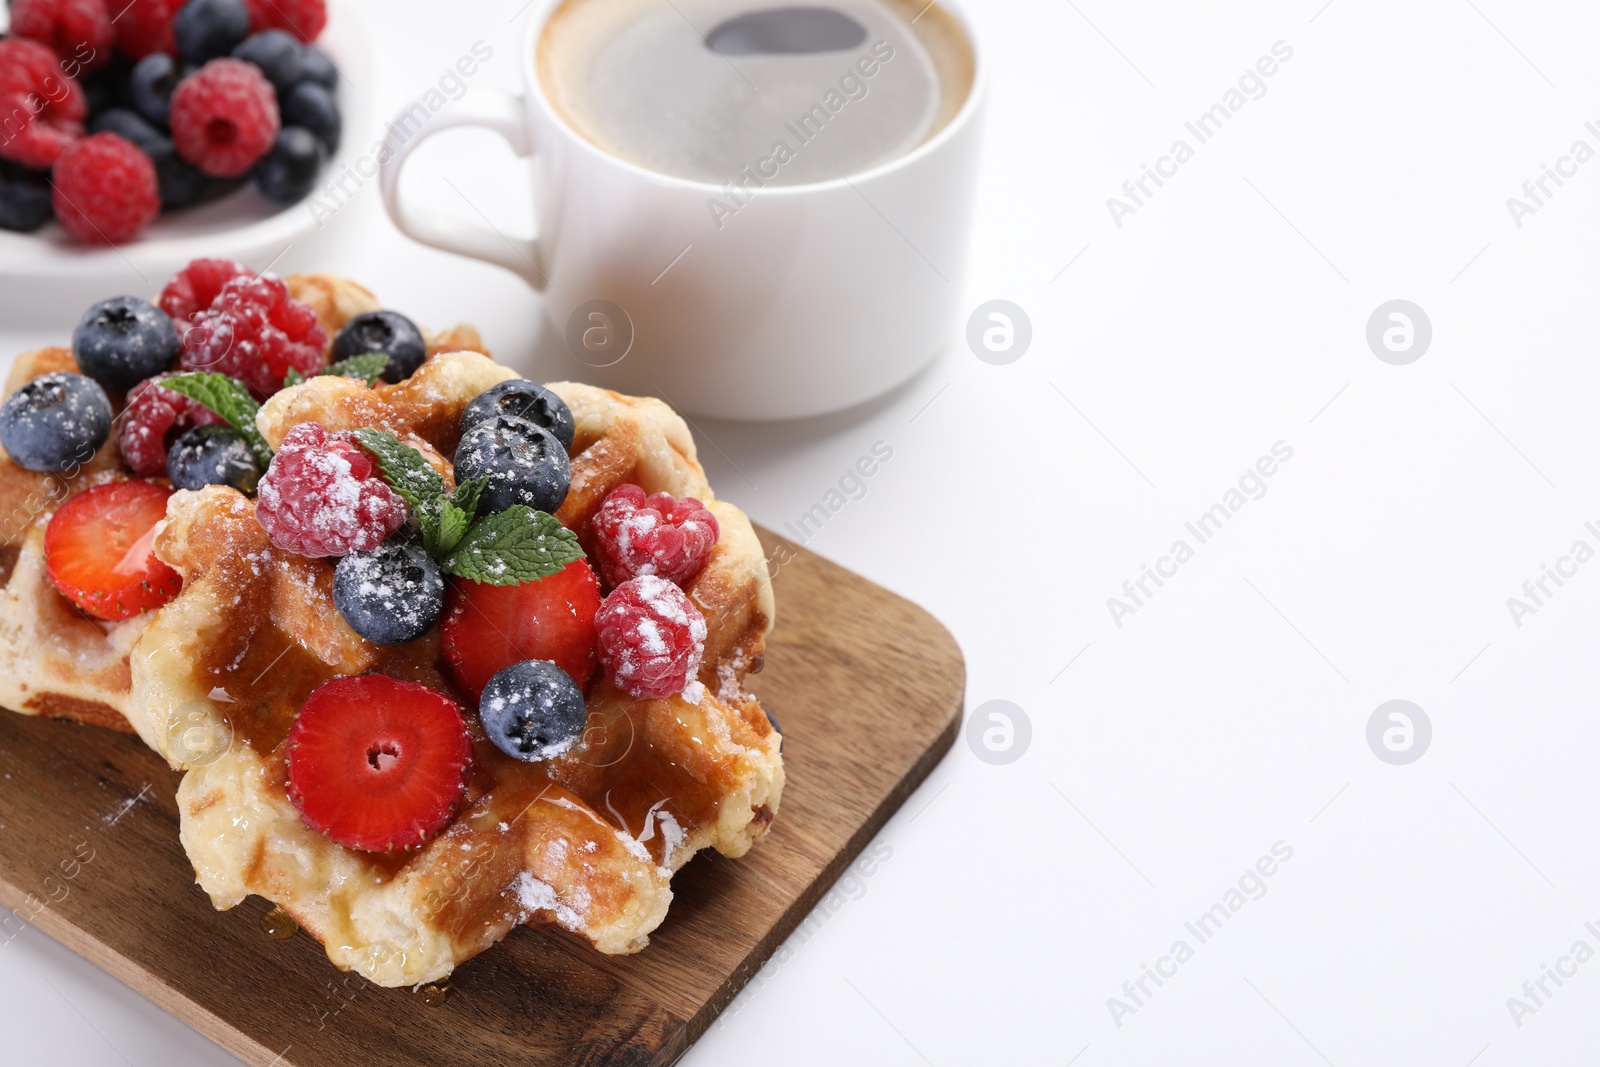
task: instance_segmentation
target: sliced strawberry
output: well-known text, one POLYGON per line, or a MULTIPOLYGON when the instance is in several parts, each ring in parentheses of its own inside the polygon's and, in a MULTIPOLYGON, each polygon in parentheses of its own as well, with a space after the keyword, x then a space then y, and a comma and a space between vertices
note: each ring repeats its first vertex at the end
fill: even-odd
POLYGON ((69 499, 50 521, 45 534, 46 572, 53 585, 81 610, 99 619, 124 619, 163 605, 180 590, 182 582, 178 573, 153 555, 155 525, 165 517, 167 500, 173 490, 149 481, 134 480, 97 485, 69 499))
POLYGON ((451 582, 441 629, 443 650, 452 665, 458 683, 476 701, 490 678, 503 668, 528 659, 552 660, 569 674, 581 689, 587 685, 596 664, 596 638, 593 618, 601 605, 597 580, 587 562, 579 559, 549 578, 513 586, 493 586, 460 579, 451 582))
POLYGON ((465 791, 472 765, 472 746, 461 710, 450 697, 422 685, 375 674, 331 679, 314 690, 302 706, 287 739, 287 792, 308 825, 341 846, 365 851, 384 852, 420 846, 438 834, 454 817, 465 791))

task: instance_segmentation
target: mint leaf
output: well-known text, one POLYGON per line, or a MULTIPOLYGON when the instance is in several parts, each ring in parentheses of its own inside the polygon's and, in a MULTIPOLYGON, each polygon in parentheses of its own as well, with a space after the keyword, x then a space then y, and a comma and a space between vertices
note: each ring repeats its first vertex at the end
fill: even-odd
POLYGON ((288 371, 284 379, 283 388, 289 388, 303 383, 306 379, 304 375, 296 369, 291 367, 288 371))
POLYGON ((243 383, 226 375, 210 372, 193 372, 174 376, 160 381, 159 385, 198 402, 213 412, 229 425, 243 433, 263 468, 270 464, 273 452, 255 426, 255 418, 260 406, 243 383))
POLYGON ((354 434, 360 444, 375 457, 384 480, 420 514, 426 506, 445 496, 445 484, 441 476, 428 464, 419 451, 405 444, 393 433, 376 429, 364 428, 355 430, 354 434))
POLYGON ((551 577, 584 556, 576 534, 562 525, 551 515, 520 505, 515 505, 503 511, 484 517, 472 525, 458 547, 440 560, 441 568, 449 574, 483 584, 502 586, 516 585, 551 577))
POLYGON ((452 500, 447 498, 440 502, 438 513, 436 540, 433 553, 436 557, 448 555, 461 543, 473 521, 471 514, 465 511, 452 500))
POLYGON ((489 480, 488 476, 481 476, 459 484, 451 497, 451 503, 461 510, 469 520, 476 514, 481 496, 489 480))
POLYGON ((335 363, 318 372, 318 376, 340 376, 365 379, 369 387, 374 386, 388 365, 389 357, 382 353, 369 353, 352 357, 335 363))

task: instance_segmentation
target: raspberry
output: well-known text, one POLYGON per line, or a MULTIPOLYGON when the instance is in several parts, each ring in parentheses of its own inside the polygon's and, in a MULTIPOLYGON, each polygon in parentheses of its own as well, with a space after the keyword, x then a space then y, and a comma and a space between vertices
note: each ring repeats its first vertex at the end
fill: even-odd
POLYGON ((681 587, 700 572, 719 537, 717 519, 695 498, 677 500, 665 492, 649 496, 637 485, 625 484, 610 492, 593 519, 594 552, 607 585, 615 586, 642 575, 656 575, 681 587))
POLYGON ((50 47, 62 61, 72 61, 82 69, 96 69, 112 58, 113 28, 104 0, 14 0, 11 4, 11 33, 18 37, 32 39, 50 47))
MULTIPOLYGON (((135 60, 155 52, 177 55, 177 48, 172 29, 174 17, 187 0, 132 0, 115 20, 116 47, 135 60)), ((117 6, 121 6, 123 0, 116 0, 117 6)))
POLYGON ((645 575, 625 581, 608 595, 595 617, 600 659, 614 685, 631 696, 644 699, 666 697, 682 692, 699 668, 708 628, 702 615, 681 589, 659 576, 645 575))
POLYGON ((326 0, 243 0, 250 15, 250 30, 252 34, 271 29, 285 30, 293 34, 303 43, 308 44, 316 40, 327 23, 326 0))
POLYGON ((372 463, 349 432, 328 433, 319 423, 302 423, 289 432, 258 487, 257 518, 277 547, 311 557, 341 556, 353 551, 372 551, 407 520, 407 505, 377 474, 372 463))
POLYGON ((179 365, 186 370, 219 372, 243 381, 261 401, 280 390, 291 367, 308 378, 324 366, 326 337, 312 308, 289 297, 286 285, 276 275, 238 276, 224 284, 209 309, 192 315, 179 365))
POLYGON ((138 383, 129 391, 123 416, 118 425, 119 443, 124 460, 136 473, 146 476, 160 476, 167 474, 167 455, 171 442, 188 429, 222 421, 212 411, 196 401, 159 385, 160 380, 173 376, 170 372, 138 383))
POLYGON ((252 64, 229 58, 214 59, 179 84, 171 98, 170 128, 178 154, 209 177, 232 178, 244 175, 272 149, 281 125, 275 92, 263 73, 252 64))
POLYGON ((82 123, 87 114, 87 100, 78 84, 59 70, 56 56, 48 47, 30 39, 0 38, 0 157, 34 170, 49 170, 65 147, 83 135, 82 123))
POLYGON ((237 277, 251 274, 248 268, 235 262, 216 259, 196 259, 170 280, 159 296, 157 304, 173 321, 181 334, 186 332, 193 314, 209 308, 220 293, 223 285, 237 277))
POLYGON ((69 234, 83 242, 93 244, 120 244, 136 236, 160 211, 159 187, 154 163, 134 145, 113 133, 98 133, 74 142, 60 153, 53 170, 53 208, 58 221, 69 234))

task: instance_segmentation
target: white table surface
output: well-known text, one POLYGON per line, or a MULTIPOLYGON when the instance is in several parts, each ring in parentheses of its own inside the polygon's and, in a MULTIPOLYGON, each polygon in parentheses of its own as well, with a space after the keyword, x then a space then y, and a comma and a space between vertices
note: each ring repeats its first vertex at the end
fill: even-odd
MULTIPOLYGON (((1469 0, 1114 5, 987 0, 974 11, 992 57, 993 93, 975 245, 960 313, 1004 297, 1032 318, 1032 349, 1008 367, 978 361, 956 329, 939 364, 890 398, 845 415, 782 426, 699 422, 702 455, 720 492, 773 528, 802 515, 878 440, 894 457, 813 539, 810 547, 927 606, 954 631, 969 661, 968 709, 1001 698, 1025 708, 1033 738, 1020 760, 992 766, 962 741, 881 835, 877 863, 691 1051, 684 1063, 1440 1065, 1590 1064, 1600 1046, 1600 962, 1560 962, 1579 940, 1600 951, 1600 867, 1592 825, 1600 808, 1595 658, 1600 562, 1584 565, 1518 626, 1506 603, 1581 540, 1600 549, 1598 397, 1600 161, 1588 162, 1518 227, 1505 201, 1582 140, 1599 150, 1600 82, 1592 56, 1600 20, 1591 5, 1469 0), (1293 59, 1119 229, 1105 203, 1167 147, 1279 40, 1293 59), (1365 342, 1367 318, 1390 299, 1413 300, 1432 319, 1432 346, 1410 366, 1382 363, 1365 342), (1432 721, 1432 745, 1409 766, 1381 762, 1365 740, 1369 715, 1389 699, 1413 700, 1432 721), (1205 545, 1184 530, 1281 440, 1294 453, 1205 545), (1280 841, 1291 857, 1204 944, 1186 929, 1280 841), (1196 551, 1118 627, 1106 603, 1181 537, 1196 551), (1122 991, 1182 939, 1194 953, 1136 1003, 1122 991), (1535 1002, 1522 991, 1547 965, 1574 972, 1535 1002), (1114 1019, 1111 996, 1138 1009, 1114 1019)), ((202 1037, 33 930, 0 950, 0 1023, 8 1062, 153 1065, 234 1063, 202 1037)), ((294 248, 278 267, 344 272, 427 324, 473 321, 502 358, 535 351, 538 301, 512 276, 410 245, 386 223, 371 186, 313 242, 294 248)), ((381 112, 420 90, 479 37, 498 49, 478 83, 513 87, 519 0, 473 3, 442 21, 418 0, 368 11, 382 61, 381 112)), ((527 221, 506 150, 486 135, 449 134, 429 154, 456 153, 453 180, 509 230, 527 221)), ((66 337, 68 321, 49 334, 0 328, 0 350, 66 337)), ((524 363, 534 375, 567 375, 571 367, 524 363)))

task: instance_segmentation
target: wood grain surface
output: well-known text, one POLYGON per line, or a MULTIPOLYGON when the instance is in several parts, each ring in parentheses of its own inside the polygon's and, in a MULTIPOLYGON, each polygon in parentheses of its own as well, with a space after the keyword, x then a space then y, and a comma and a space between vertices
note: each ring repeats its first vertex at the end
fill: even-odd
POLYGON ((67 723, 0 713, 0 902, 17 912, 0 925, 0 943, 30 922, 252 1065, 284 1067, 364 1067, 368 1065, 665 1065, 681 1056, 801 920, 945 753, 959 730, 964 684, 964 660, 947 630, 914 605, 793 544, 763 532, 780 610, 763 671, 749 682, 782 726, 788 779, 780 814, 767 838, 739 862, 704 852, 674 877, 672 911, 641 954, 610 958, 556 928, 522 928, 454 973, 447 996, 380 988, 334 969, 312 937, 269 940, 259 923, 269 905, 254 898, 230 912, 217 913, 198 888, 178 839, 177 775, 132 737, 67 723))

